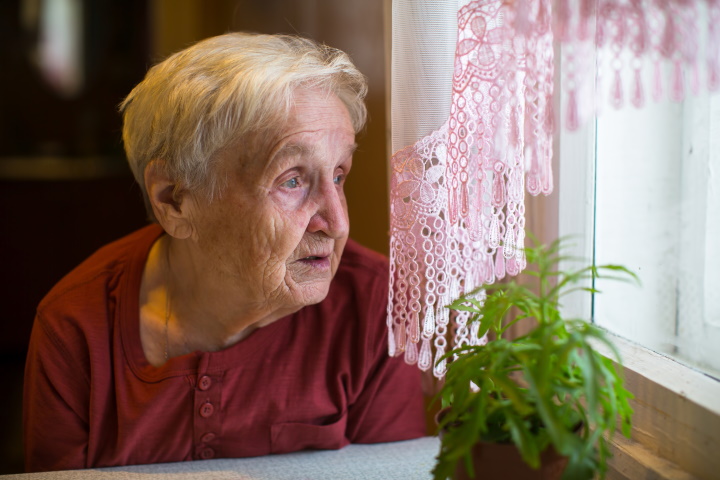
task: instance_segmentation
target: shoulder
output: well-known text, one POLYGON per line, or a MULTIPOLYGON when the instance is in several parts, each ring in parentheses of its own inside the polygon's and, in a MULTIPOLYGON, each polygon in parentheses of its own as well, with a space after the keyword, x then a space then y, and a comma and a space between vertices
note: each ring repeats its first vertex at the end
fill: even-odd
POLYGON ((121 280, 128 275, 134 276, 132 283, 140 281, 144 264, 148 251, 154 242, 162 233, 162 229, 156 225, 149 225, 99 249, 60 280, 41 301, 37 310, 37 319, 45 323, 54 323, 53 319, 78 320, 89 316, 94 317, 107 311, 107 305, 113 292, 119 289, 121 280))

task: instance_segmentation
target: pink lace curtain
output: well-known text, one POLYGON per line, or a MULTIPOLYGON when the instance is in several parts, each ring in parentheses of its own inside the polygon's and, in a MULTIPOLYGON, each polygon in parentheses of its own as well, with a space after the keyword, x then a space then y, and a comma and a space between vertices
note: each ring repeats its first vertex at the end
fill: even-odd
MULTIPOLYGON (((551 166, 553 134, 556 128, 555 104, 565 109, 566 129, 576 129, 607 102, 616 109, 628 104, 641 108, 649 98, 656 101, 664 97, 678 101, 704 87, 715 91, 720 85, 720 0, 480 0, 462 4, 456 12, 455 49, 447 118, 438 128, 395 152, 391 161, 391 274, 388 310, 389 354, 404 355, 405 361, 442 378, 446 365, 438 361, 450 347, 483 343, 462 311, 452 318, 445 306, 462 293, 522 271, 525 266, 524 252, 525 224, 524 194, 551 194, 553 187, 551 166), (562 45, 563 78, 555 79, 555 46, 562 45), (610 65, 611 79, 598 77, 595 61, 610 65), (555 81, 560 85, 560 98, 554 98, 555 81)), ((394 21, 405 13, 402 6, 394 5, 394 21)), ((483 293, 480 289, 475 300, 482 302, 483 293)), ((393 44, 393 55, 403 49, 393 44)))

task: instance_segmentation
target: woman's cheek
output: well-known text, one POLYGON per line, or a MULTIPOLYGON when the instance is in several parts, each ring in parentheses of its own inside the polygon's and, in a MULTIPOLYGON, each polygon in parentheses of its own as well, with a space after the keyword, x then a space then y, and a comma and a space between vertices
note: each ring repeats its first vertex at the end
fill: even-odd
POLYGON ((275 208, 268 210, 254 222, 248 224, 248 232, 255 236, 255 245, 253 254, 257 261, 263 265, 267 274, 275 276, 280 274, 289 259, 291 259, 297 246, 301 241, 304 230, 297 228, 297 216, 285 212, 279 209, 275 208))
POLYGON ((306 193, 302 195, 288 195, 280 196, 273 210, 272 218, 275 220, 274 229, 276 238, 287 240, 286 248, 290 248, 289 253, 293 252, 301 241, 303 236, 306 232, 309 221, 316 209, 313 208, 312 202, 308 201, 306 193))

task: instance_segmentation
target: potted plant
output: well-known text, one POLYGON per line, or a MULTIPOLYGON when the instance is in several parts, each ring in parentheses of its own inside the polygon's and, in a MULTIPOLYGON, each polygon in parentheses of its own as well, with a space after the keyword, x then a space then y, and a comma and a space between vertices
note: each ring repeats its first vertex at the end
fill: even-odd
MULTIPOLYGON (((555 478, 572 479, 592 478, 597 473, 604 477, 609 450, 608 443, 619 423, 623 434, 629 437, 632 410, 629 404, 631 393, 624 388, 621 373, 612 361, 592 348, 596 341, 608 345, 620 364, 619 354, 603 330, 582 319, 563 318, 560 300, 571 291, 583 290, 597 294, 596 288, 582 286, 583 281, 605 278, 637 281, 637 277, 624 267, 615 265, 589 266, 570 271, 559 271, 561 241, 525 249, 528 267, 525 273, 536 278, 532 288, 513 279, 507 282, 487 285, 461 296, 448 306, 451 310, 471 312, 468 322, 479 322, 478 336, 490 335, 486 345, 462 347, 447 353, 448 369, 439 395, 444 406, 437 418, 441 435, 441 448, 433 474, 435 479, 458 478, 478 472, 485 478, 513 478, 504 474, 496 477, 489 475, 486 466, 473 464, 471 453, 479 454, 491 445, 510 446, 518 460, 502 460, 496 454, 485 451, 496 467, 505 462, 528 470, 519 478, 526 478, 546 462, 546 468, 560 470, 555 478), (513 339, 505 339, 508 328, 525 323, 526 332, 513 339), (554 453, 560 456, 559 464, 551 464, 554 453)), ((548 478, 547 473, 539 474, 538 478, 548 478)))

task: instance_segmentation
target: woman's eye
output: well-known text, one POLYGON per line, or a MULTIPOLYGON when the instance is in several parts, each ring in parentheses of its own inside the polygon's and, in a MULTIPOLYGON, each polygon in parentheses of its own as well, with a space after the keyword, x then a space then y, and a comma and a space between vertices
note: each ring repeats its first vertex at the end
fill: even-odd
POLYGON ((288 180, 281 185, 282 187, 293 189, 299 187, 299 181, 297 177, 295 177, 288 180))
POLYGON ((345 178, 345 176, 344 174, 340 174, 335 177, 334 178, 333 180, 336 185, 338 185, 342 184, 345 178))

